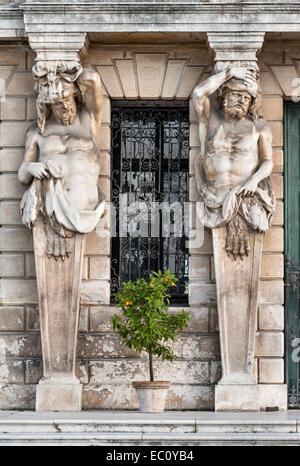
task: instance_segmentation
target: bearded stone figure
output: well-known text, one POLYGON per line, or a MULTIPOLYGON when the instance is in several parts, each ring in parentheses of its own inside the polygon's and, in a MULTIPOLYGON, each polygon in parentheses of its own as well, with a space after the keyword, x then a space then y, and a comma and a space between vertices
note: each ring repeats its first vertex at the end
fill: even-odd
POLYGON ((212 229, 215 273, 216 278, 218 313, 222 366, 222 377, 215 388, 215 410, 259 410, 259 387, 256 383, 253 371, 255 344, 255 335, 263 233, 269 229, 275 205, 274 193, 269 179, 272 169, 272 135, 270 125, 261 117, 261 93, 258 80, 258 68, 256 62, 236 62, 228 66, 217 62, 214 74, 196 87, 193 93, 193 101, 199 122, 200 152, 195 166, 199 198, 197 205, 197 212, 201 222, 207 227, 212 229))
POLYGON ((24 161, 19 170, 19 182, 28 185, 31 181, 31 186, 26 192, 21 202, 22 220, 25 226, 31 229, 35 226, 39 214, 43 217, 47 236, 47 256, 64 259, 69 256, 71 244, 67 239, 74 236, 74 232, 87 233, 95 228, 104 210, 103 196, 97 186, 99 173, 98 150, 97 145, 100 133, 102 101, 101 84, 99 74, 92 70, 82 70, 80 65, 72 69, 62 67, 54 72, 37 64, 33 70, 34 76, 37 81, 38 100, 37 98, 38 122, 28 130, 26 141, 24 161), (83 99, 79 85, 86 89, 83 99))
POLYGON ((211 229, 225 225, 227 229, 226 252, 234 258, 247 256, 250 250, 249 231, 266 232, 269 228, 275 205, 274 195, 269 179, 272 169, 272 135, 270 125, 261 117, 261 93, 258 83, 258 69, 256 63, 244 63, 242 67, 237 63, 220 72, 216 64, 216 73, 194 89, 193 100, 199 123, 199 132, 201 148, 196 164, 196 179, 200 197, 197 206, 197 212, 203 224, 211 229))
POLYGON ((43 359, 43 376, 37 386, 36 399, 36 409, 44 411, 63 410, 77 411, 81 409, 82 399, 82 386, 75 372, 77 332, 78 328, 81 275, 83 256, 83 242, 84 234, 93 231, 103 213, 105 201, 98 187, 98 179, 100 170, 98 148, 100 132, 102 104, 101 82, 98 73, 92 70, 82 69, 79 62, 67 64, 36 64, 33 69, 33 74, 36 81, 38 119, 36 124, 29 128, 26 139, 24 160, 19 170, 19 181, 29 186, 21 202, 22 220, 25 226, 32 230, 33 236, 39 305, 43 359))

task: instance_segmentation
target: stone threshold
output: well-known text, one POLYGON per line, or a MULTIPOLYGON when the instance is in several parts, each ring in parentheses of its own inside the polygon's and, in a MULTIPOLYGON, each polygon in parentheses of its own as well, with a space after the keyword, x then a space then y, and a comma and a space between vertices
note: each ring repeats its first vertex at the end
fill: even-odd
POLYGON ((164 445, 300 445, 300 410, 268 413, 242 412, 228 412, 170 411, 159 414, 145 414, 137 412, 121 411, 83 411, 79 413, 62 412, 0 411, 0 445, 50 445, 74 445, 103 445, 147 445, 151 446, 164 445))

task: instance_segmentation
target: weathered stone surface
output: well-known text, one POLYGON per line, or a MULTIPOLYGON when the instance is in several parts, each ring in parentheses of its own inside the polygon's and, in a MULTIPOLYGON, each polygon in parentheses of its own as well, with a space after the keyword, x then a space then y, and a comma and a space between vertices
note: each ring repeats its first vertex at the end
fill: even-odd
POLYGON ((16 279, 4 278, 1 280, 0 291, 0 300, 5 304, 14 304, 33 303, 37 303, 37 288, 35 280, 25 279, 16 279))
POLYGON ((215 386, 215 411, 257 411, 259 408, 258 389, 258 385, 254 384, 241 384, 227 385, 219 384, 215 386))
POLYGON ((265 281, 261 280, 259 287, 259 297, 258 302, 261 304, 270 303, 279 304, 283 304, 284 300, 284 285, 283 280, 273 280, 265 281))
POLYGON ((293 87, 293 80, 298 78, 298 75, 296 71, 294 66, 272 66, 271 68, 282 90, 285 97, 290 97, 294 95, 295 87, 293 87))
POLYGON ((216 284, 205 284, 201 283, 191 282, 189 286, 189 304, 193 306, 202 305, 209 303, 216 303, 216 284))
POLYGON ((138 98, 138 91, 135 73, 133 60, 116 60, 116 64, 121 81, 125 96, 125 98, 138 98))
POLYGON ((283 117, 283 101, 282 97, 267 97, 269 98, 264 98, 262 103, 263 109, 263 114, 265 119, 269 121, 275 121, 273 120, 282 121, 283 117))
POLYGON ((284 359, 259 359, 259 382, 266 384, 284 384, 284 359))
POLYGON ((256 338, 255 355, 258 357, 283 357, 284 353, 284 342, 283 333, 279 332, 259 332, 256 338))
POLYGON ((281 122, 271 122, 271 127, 273 136, 273 140, 272 143, 273 147, 282 147, 283 145, 283 126, 281 122))
MULTIPOLYGON (((89 361, 90 377, 90 383, 94 384, 101 383, 108 384, 112 381, 117 384, 125 384, 134 381, 138 381, 149 380, 149 372, 148 361, 136 359, 134 360, 127 359, 119 361, 89 361)), ((189 384, 209 384, 209 362, 201 361, 176 361, 172 362, 159 360, 154 362, 153 368, 155 380, 166 380, 172 383, 189 384)))
POLYGON ((24 120, 25 118, 25 99, 6 99, 6 101, 2 103, 1 108, 1 119, 2 121, 13 120, 24 120))
POLYGON ((160 97, 162 91, 162 87, 165 69, 166 55, 161 53, 153 54, 154 53, 146 54, 137 53, 136 58, 137 74, 139 89, 141 98, 156 98, 160 97))
POLYGON ((18 122, 14 123, 10 122, 3 122, 1 125, 0 130, 1 142, 2 146, 24 146, 25 142, 26 132, 31 123, 27 122, 18 122))
POLYGON ((83 304, 97 303, 102 304, 109 304, 110 296, 110 286, 108 281, 100 280, 86 280, 88 281, 83 280, 81 284, 80 302, 83 304))
POLYGON ((40 328, 40 326, 39 311, 37 306, 26 306, 26 330, 29 331, 38 331, 40 328))
POLYGON ((0 232, 0 247, 1 251, 12 251, 10 252, 19 251, 33 251, 33 244, 32 237, 31 233, 23 228, 2 228, 0 232))
POLYGON ((8 86, 6 91, 7 95, 25 95, 25 96, 34 94, 33 93, 33 87, 34 83, 33 80, 32 73, 28 72, 18 72, 14 74, 14 75, 8 86))
POLYGON ((21 216, 20 212, 19 203, 18 201, 2 201, 0 205, 0 224, 5 225, 20 225, 21 223, 21 216))
POLYGON ((25 187, 21 185, 20 184, 16 175, 12 174, 4 174, 2 175, 1 176, 0 193, 0 197, 4 199, 6 198, 17 199, 15 198, 20 199, 23 195, 25 191, 25 187))
POLYGON ((259 330, 284 330, 284 307, 281 305, 271 304, 267 304, 263 305, 261 304, 258 309, 258 322, 259 330))
POLYGON ((287 410, 287 384, 259 384, 259 404, 261 411, 269 407, 277 407, 281 410, 287 410))
POLYGON ((27 276, 25 277, 32 278, 36 276, 35 261, 34 256, 33 254, 26 254, 25 257, 26 275, 27 276))
POLYGON ((90 260, 90 279, 104 279, 108 280, 110 277, 110 258, 108 257, 91 257, 90 260))
POLYGON ((24 255, 20 254, 1 254, 0 257, 0 276, 5 277, 20 277, 24 276, 24 255))
POLYGON ((185 62, 184 60, 168 60, 168 61, 162 92, 162 98, 174 98, 179 81, 181 77, 181 74, 184 68, 185 62))
POLYGON ((109 255, 110 253, 110 240, 109 236, 108 236, 104 238, 100 237, 97 233, 97 230, 86 235, 85 242, 85 254, 105 254, 109 255))
POLYGON ((284 259, 283 254, 270 254, 266 255, 262 255, 261 273, 261 277, 264 278, 283 278, 284 272, 284 259))
POLYGON ((2 149, 0 152, 0 168, 2 172, 10 171, 14 171, 14 172, 18 170, 21 164, 24 155, 23 150, 14 148, 8 149, 2 149))
POLYGON ((13 335, 9 334, 0 334, 0 349, 1 351, 0 358, 10 357, 27 358, 41 358, 41 343, 39 334, 31 334, 17 334, 13 335))
POLYGON ((81 332, 88 332, 89 328, 89 307, 85 306, 81 306, 80 309, 79 316, 79 320, 78 331, 81 332))
MULTIPOLYGON (((0 331, 24 331, 24 307, 7 306, 9 307, 5 307, 0 307, 0 331)), ((1 334, 0 337, 1 339, 1 334)))
POLYGON ((24 365, 23 361, 16 361, 12 360, 2 361, 1 359, 0 364, 0 384, 4 384, 9 383, 13 384, 17 383, 22 384, 24 383, 24 365))
POLYGON ((6 384, 0 384, 0 409, 7 410, 15 409, 30 410, 34 409, 35 399, 36 385, 6 384))

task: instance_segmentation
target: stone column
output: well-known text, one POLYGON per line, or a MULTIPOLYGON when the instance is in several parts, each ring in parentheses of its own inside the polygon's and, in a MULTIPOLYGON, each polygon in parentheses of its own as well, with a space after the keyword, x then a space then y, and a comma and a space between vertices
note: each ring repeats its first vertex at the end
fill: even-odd
POLYGON ((199 199, 197 208, 200 219, 207 227, 212 228, 215 272, 216 278, 222 366, 222 377, 215 389, 215 407, 216 411, 229 410, 259 410, 258 388, 253 375, 254 350, 256 325, 258 290, 259 283, 263 232, 268 229, 275 203, 273 192, 268 178, 272 169, 271 127, 261 117, 259 110, 260 94, 256 53, 263 44, 264 33, 208 33, 208 42, 215 55, 215 67, 213 75, 195 88, 193 98, 199 121, 200 131, 201 152, 197 161, 199 199), (257 162, 257 155, 265 159, 263 163, 257 162), (260 139, 265 148, 261 153, 260 139))
POLYGON ((36 84, 38 118, 36 127, 29 128, 26 139, 24 160, 19 170, 19 181, 27 185, 31 183, 21 202, 22 221, 33 233, 41 329, 43 360, 43 376, 37 386, 36 399, 36 411, 80 411, 82 403, 82 386, 75 374, 76 350, 84 233, 92 232, 104 212, 104 201, 98 189, 99 164, 95 142, 99 136, 101 121, 102 100, 101 83, 98 73, 81 67, 78 54, 84 45, 85 33, 58 33, 36 34, 30 33, 29 38, 30 45, 37 55, 33 73, 36 84), (85 94, 80 90, 86 88, 85 94))

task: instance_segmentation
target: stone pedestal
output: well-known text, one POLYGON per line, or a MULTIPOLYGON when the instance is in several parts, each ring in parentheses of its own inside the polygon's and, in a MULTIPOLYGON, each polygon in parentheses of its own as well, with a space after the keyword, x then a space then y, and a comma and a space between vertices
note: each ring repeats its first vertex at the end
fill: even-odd
POLYGON ((213 239, 214 259, 217 288, 217 295, 222 367, 222 377, 215 390, 215 410, 258 410, 258 389, 253 374, 253 369, 258 293, 262 247, 262 234, 250 231, 250 240, 251 252, 242 260, 239 256, 235 261, 232 256, 228 256, 225 249, 227 231, 225 226, 213 229, 213 239))
POLYGON ((77 411, 81 410, 82 388, 75 374, 76 347, 79 312, 79 305, 83 244, 83 234, 77 234, 70 240, 72 244, 72 252, 68 258, 55 260, 52 255, 49 259, 46 254, 46 240, 45 227, 40 216, 33 230, 34 245, 39 303, 44 375, 37 387, 36 409, 40 411, 65 410, 77 411))

